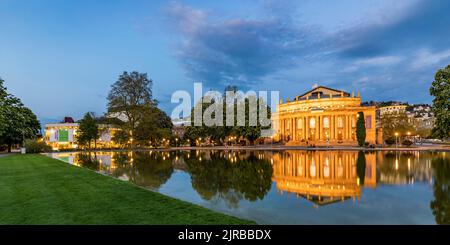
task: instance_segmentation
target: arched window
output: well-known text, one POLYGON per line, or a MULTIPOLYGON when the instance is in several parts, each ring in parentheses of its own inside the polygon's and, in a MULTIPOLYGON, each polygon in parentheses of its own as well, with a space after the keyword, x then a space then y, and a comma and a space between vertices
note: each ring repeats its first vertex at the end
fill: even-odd
POLYGON ((323 122, 323 127, 325 128, 329 128, 330 127, 329 122, 329 118, 328 117, 324 117, 323 122))
POLYGON ((313 129, 315 128, 316 122, 315 118, 311 118, 310 121, 310 128, 313 129))

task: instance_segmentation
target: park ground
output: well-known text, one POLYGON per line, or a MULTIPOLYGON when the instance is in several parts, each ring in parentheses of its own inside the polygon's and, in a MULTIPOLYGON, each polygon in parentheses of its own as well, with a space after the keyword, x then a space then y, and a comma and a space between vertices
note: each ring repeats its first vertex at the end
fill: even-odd
POLYGON ((89 170, 71 165, 42 155, 30 154, 24 155, 14 154, 0 157, 0 224, 255 224, 250 221, 240 219, 212 211, 202 207, 138 187, 130 183, 99 174, 89 170))

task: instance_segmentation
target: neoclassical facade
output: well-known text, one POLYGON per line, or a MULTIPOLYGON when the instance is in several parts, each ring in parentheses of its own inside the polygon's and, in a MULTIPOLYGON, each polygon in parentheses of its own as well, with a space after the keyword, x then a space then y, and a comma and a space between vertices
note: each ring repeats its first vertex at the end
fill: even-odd
POLYGON ((273 162, 273 175, 272 180, 276 183, 277 191, 282 193, 285 192, 295 194, 319 205, 324 205, 351 198, 354 200, 360 200, 361 196, 361 187, 366 187, 375 188, 377 184, 376 166, 376 155, 372 153, 364 154, 365 164, 363 171, 358 174, 358 160, 359 154, 355 151, 303 151, 287 150, 287 151, 276 153, 272 156, 273 162))
POLYGON ((356 132, 356 124, 358 112, 364 112, 366 131, 366 142, 377 145, 376 110, 375 106, 361 106, 361 98, 359 92, 356 96, 347 92, 330 88, 319 86, 301 95, 295 97, 292 101, 288 98, 285 102, 281 100, 277 106, 277 110, 272 117, 275 131, 274 138, 282 141, 289 145, 304 145, 308 144, 321 145, 357 145, 356 132))

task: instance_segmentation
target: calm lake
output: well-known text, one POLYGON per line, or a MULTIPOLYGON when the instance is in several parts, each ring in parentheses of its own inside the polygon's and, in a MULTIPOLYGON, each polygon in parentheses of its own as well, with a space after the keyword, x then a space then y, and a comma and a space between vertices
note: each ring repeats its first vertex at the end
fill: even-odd
POLYGON ((195 150, 193 151, 147 151, 125 152, 59 153, 49 154, 53 157, 75 165, 91 169, 146 188, 211 209, 264 224, 439 224, 450 223, 450 152, 388 151, 360 152, 354 151, 307 151, 295 150, 273 151, 251 151, 195 150))

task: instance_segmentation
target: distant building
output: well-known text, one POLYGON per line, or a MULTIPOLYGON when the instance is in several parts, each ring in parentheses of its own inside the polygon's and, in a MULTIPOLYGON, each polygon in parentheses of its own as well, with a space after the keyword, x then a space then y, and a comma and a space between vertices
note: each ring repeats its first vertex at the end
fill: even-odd
MULTIPOLYGON (((72 118, 72 123, 68 122, 63 122, 67 120, 65 120, 61 123, 50 123, 45 125, 45 133, 44 140, 47 144, 51 146, 53 150, 66 149, 74 149, 78 148, 77 140, 77 136, 79 132, 79 123, 74 123, 72 118)), ((117 145, 112 141, 112 137, 118 129, 108 124, 99 124, 100 136, 97 142, 97 147, 101 148, 105 148, 116 147, 117 145)))
POLYGON ((401 104, 397 104, 399 105, 395 105, 383 106, 379 108, 378 109, 380 113, 380 116, 382 116, 386 114, 398 114, 405 113, 406 111, 407 105, 401 104))
POLYGON ((274 128, 276 132, 274 138, 285 142, 290 145, 314 144, 317 145, 333 145, 340 144, 357 145, 356 132, 356 124, 358 112, 363 112, 365 117, 366 131, 366 141, 372 144, 381 143, 377 141, 377 134, 382 132, 377 132, 375 120, 376 118, 376 106, 362 106, 360 94, 356 96, 347 92, 322 86, 319 86, 301 95, 295 97, 292 101, 288 98, 285 102, 281 101, 277 107, 277 111, 273 115, 274 128))
POLYGON ((426 104, 415 104, 408 106, 406 110, 406 114, 410 123, 412 123, 417 130, 431 130, 434 126, 435 118, 430 105, 426 104))

